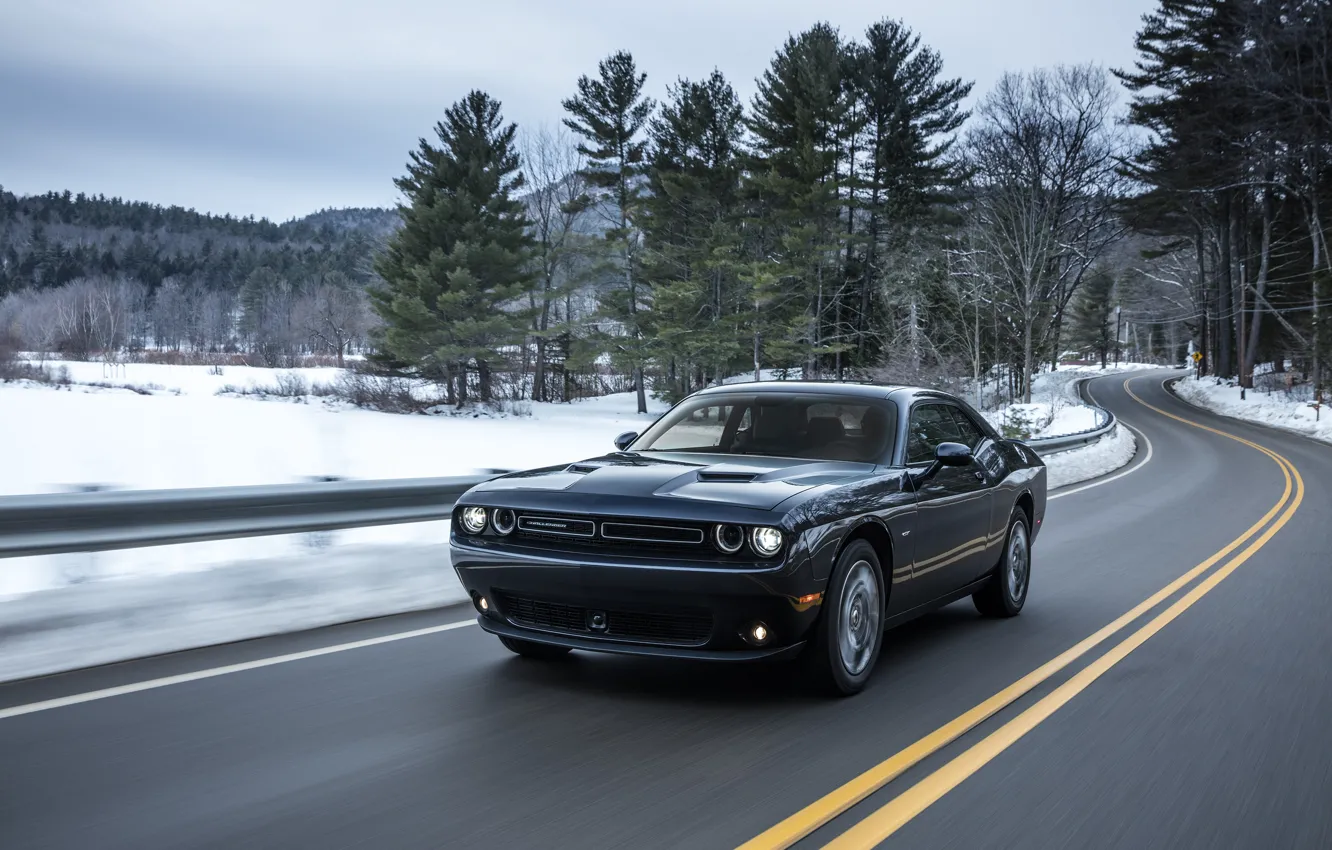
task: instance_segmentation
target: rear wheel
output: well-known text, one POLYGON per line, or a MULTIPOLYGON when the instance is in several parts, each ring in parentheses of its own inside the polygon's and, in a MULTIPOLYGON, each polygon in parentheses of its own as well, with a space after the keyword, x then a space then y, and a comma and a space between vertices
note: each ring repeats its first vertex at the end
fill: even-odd
POLYGON ((1018 615, 1024 606, 1029 587, 1031 560, 1029 528, 1027 516, 1020 507, 1015 507, 1011 516, 1003 555, 990 581, 971 597, 976 608, 983 616, 1004 618, 1018 615))
POLYGON ((569 647, 565 647, 534 642, 500 635, 499 640, 509 650, 523 657, 541 660, 553 660, 558 659, 566 655, 571 651, 569 647))
POLYGON ((868 681, 878 657, 882 641, 885 597, 881 566, 873 546, 863 539, 850 544, 839 557, 825 593, 823 614, 818 623, 809 658, 815 683, 839 695, 852 695, 862 690, 868 681))

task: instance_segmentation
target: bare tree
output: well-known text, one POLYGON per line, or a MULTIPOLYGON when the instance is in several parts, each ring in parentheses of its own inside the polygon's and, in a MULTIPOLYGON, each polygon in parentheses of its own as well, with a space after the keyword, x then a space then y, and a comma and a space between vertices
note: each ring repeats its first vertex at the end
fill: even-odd
POLYGON ((582 245, 577 228, 582 206, 579 202, 587 194, 588 186, 582 174, 586 162, 571 134, 561 127, 554 130, 542 126, 523 137, 522 156, 525 172, 531 191, 525 198, 536 244, 535 254, 538 267, 538 280, 529 295, 536 349, 532 397, 536 402, 549 400, 546 385, 547 346, 553 311, 578 283, 577 267, 582 245))
POLYGON ((336 354, 338 367, 344 367, 348 346, 367 332, 370 321, 370 311, 365 293, 339 271, 329 274, 304 297, 297 308, 301 322, 312 340, 336 354))
POLYGON ((1065 310, 1089 269, 1125 231, 1114 209, 1123 182, 1116 165, 1127 144, 1114 119, 1115 97, 1111 79, 1104 69, 1085 65, 1005 75, 978 108, 979 125, 968 135, 967 150, 975 175, 971 208, 977 250, 969 256, 976 272, 991 279, 999 296, 997 307, 1019 338, 1022 399, 1029 403, 1038 354, 1047 353, 1057 360, 1065 310))

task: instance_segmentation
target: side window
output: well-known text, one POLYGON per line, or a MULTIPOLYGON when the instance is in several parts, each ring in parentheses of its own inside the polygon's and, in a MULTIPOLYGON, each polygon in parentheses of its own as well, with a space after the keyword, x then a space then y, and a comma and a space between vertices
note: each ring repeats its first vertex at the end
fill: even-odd
POLYGON ((916 406, 911 412, 909 424, 909 438, 906 460, 908 464, 927 462, 933 460, 937 446, 944 442, 963 442, 963 437, 956 422, 946 405, 925 404, 916 406))
POLYGON ((961 438, 956 441, 966 445, 974 451, 977 451, 984 437, 983 433, 965 412, 955 407, 949 408, 957 425, 961 438))

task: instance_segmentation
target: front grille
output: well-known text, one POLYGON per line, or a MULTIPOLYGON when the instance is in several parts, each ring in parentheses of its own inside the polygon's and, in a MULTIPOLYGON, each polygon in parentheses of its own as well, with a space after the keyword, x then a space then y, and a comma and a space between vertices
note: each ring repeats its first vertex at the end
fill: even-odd
POLYGON ((601 524, 601 533, 604 538, 614 540, 665 543, 701 544, 704 540, 705 534, 700 528, 657 525, 649 525, 634 523, 618 523, 606 522, 601 524))
POLYGON ((600 636, 662 644, 697 646, 707 642, 713 630, 713 621, 710 612, 700 609, 665 612, 652 612, 612 608, 606 609, 552 602, 496 592, 495 596, 505 617, 513 624, 523 627, 595 637, 600 636), (595 630, 590 627, 590 616, 594 611, 605 615, 606 629, 595 630))
POLYGON ((676 522, 658 522, 608 518, 565 516, 552 514, 520 513, 517 523, 516 539, 547 548, 568 551, 603 551, 630 554, 650 554, 652 549, 666 548, 697 548, 706 546, 707 526, 676 522))

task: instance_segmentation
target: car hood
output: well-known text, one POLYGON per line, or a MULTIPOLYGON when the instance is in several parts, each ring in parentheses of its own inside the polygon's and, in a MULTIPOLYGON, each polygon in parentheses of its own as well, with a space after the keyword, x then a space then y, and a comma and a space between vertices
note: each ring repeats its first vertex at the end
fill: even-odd
POLYGON ((476 492, 518 491, 563 492, 600 496, 631 498, 653 497, 715 503, 767 510, 796 495, 817 486, 847 483, 873 474, 874 464, 746 456, 723 456, 676 453, 616 453, 571 464, 509 474, 480 485, 476 492))

